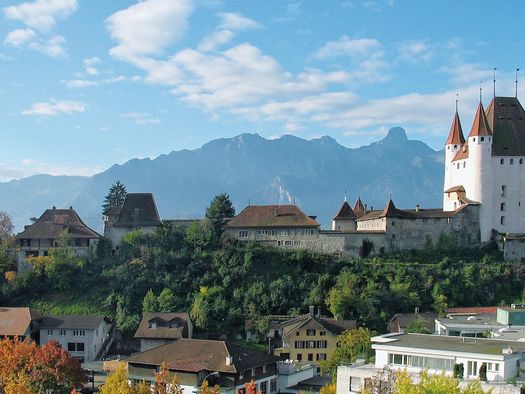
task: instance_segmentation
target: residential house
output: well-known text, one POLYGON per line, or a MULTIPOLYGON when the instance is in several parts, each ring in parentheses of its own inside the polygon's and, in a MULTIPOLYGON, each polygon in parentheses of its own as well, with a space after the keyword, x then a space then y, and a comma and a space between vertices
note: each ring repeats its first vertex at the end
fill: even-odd
POLYGON ((308 244, 314 242, 318 234, 320 225, 316 220, 316 218, 305 214, 295 205, 264 205, 262 206, 250 205, 243 210, 240 214, 229 220, 225 226, 225 232, 231 235, 232 237, 242 241, 253 241, 264 244, 287 248, 303 248, 308 244))
POLYGON ((500 384, 519 377, 525 355, 525 343, 517 341, 444 336, 423 334, 388 334, 372 338, 372 348, 375 352, 375 364, 371 365, 360 362, 353 365, 338 367, 337 384, 337 394, 357 393, 365 384, 366 380, 371 378, 386 367, 395 371, 400 370, 407 370, 416 381, 421 371, 426 370, 431 374, 442 373, 452 377, 454 365, 462 365, 464 370, 462 384, 472 380, 480 379, 480 372, 483 365, 486 369, 486 381, 491 384, 500 384))
POLYGON ((89 362, 97 360, 104 356, 111 343, 113 331, 112 325, 105 317, 101 316, 66 315, 64 316, 47 316, 41 321, 39 326, 40 334, 40 345, 43 345, 52 340, 56 341, 74 357, 80 360, 80 362, 89 362))
POLYGON ((59 237, 63 231, 68 231, 71 238, 70 245, 78 256, 83 257, 89 256, 94 250, 98 241, 101 236, 85 224, 75 210, 71 207, 68 209, 58 209, 55 206, 51 209, 47 209, 33 224, 25 226, 24 231, 16 235, 19 249, 18 258, 18 271, 23 272, 32 268, 26 261, 28 257, 47 256, 50 250, 57 246, 57 242, 59 237))
POLYGON ((192 338, 193 328, 192 322, 187 312, 164 313, 154 312, 156 313, 144 312, 141 322, 134 335, 134 338, 140 340, 141 344, 140 349, 141 352, 157 347, 181 338, 192 338))
POLYGON ((330 356, 339 345, 337 337, 346 330, 355 329, 357 325, 355 320, 340 320, 320 316, 320 313, 314 314, 314 307, 310 307, 309 313, 281 323, 281 332, 282 344, 274 349, 274 354, 286 359, 301 361, 319 362, 328 359, 330 356))
POLYGON ((438 317, 437 313, 428 312, 422 313, 417 312, 415 313, 396 313, 388 323, 388 328, 389 332, 394 333, 399 333, 406 332, 407 326, 412 322, 416 320, 420 322, 422 327, 427 329, 429 334, 434 332, 434 320, 438 317))
POLYGON ((144 233, 151 233, 162 224, 155 201, 154 197, 152 193, 128 193, 121 207, 110 207, 104 213, 104 237, 110 240, 112 245, 112 249, 114 253, 118 250, 124 235, 135 230, 140 230, 144 233))
POLYGON ((17 337, 21 339, 29 338, 34 340, 38 340, 38 325, 43 316, 33 309, 26 307, 0 307, 0 338, 13 338, 17 337))
MULTIPOLYGON (((525 330, 525 305, 513 304, 509 307, 482 307, 464 308, 453 310, 448 310, 445 317, 437 317, 435 320, 435 333, 439 335, 471 337, 477 337, 482 338, 488 336, 499 337, 508 331, 519 332, 525 330)), ((518 337, 524 337, 523 332, 518 337)))
POLYGON ((154 382, 156 373, 164 362, 167 365, 170 375, 176 375, 178 380, 186 394, 195 393, 201 385, 205 378, 210 385, 220 385, 221 392, 237 394, 239 390, 244 390, 244 383, 254 380, 257 386, 257 390, 264 394, 277 393, 277 362, 279 358, 260 351, 251 349, 225 341, 194 339, 179 339, 167 344, 133 355, 123 361, 127 363, 129 378, 136 381, 147 381, 154 382))

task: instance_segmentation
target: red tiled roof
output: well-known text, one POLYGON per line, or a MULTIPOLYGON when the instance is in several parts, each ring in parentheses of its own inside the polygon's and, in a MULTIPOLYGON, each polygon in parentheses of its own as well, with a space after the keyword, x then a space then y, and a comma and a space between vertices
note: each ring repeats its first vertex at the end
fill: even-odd
POLYGON ((38 312, 26 307, 0 307, 0 336, 24 336, 30 327, 32 321, 39 320, 43 318, 38 312))
POLYGON ((389 199, 387 205, 382 212, 382 217, 400 217, 404 214, 401 211, 396 208, 392 200, 393 199, 389 199))
POLYGON ((480 102, 477 109, 476 113, 471 130, 468 137, 481 136, 489 136, 494 135, 489 125, 482 103, 480 102))
POLYGON ((260 206, 250 205, 244 209, 241 213, 227 222, 226 227, 231 228, 260 227, 319 227, 319 223, 315 220, 305 214, 295 205, 266 205, 260 206))
POLYGON ((457 145, 462 144, 466 141, 463 134, 459 116, 457 111, 456 110, 453 121, 446 144, 455 144, 457 145))
POLYGON ((466 159, 469 157, 469 151, 468 142, 465 142, 459 151, 457 152, 452 161, 454 162, 455 161, 466 159))
POLYGON ((346 200, 345 200, 340 209, 333 219, 333 220, 348 219, 355 219, 356 215, 346 200))
POLYGON ((365 214, 366 213, 365 210, 364 206, 360 198, 358 198, 356 202, 353 210, 357 218, 359 218, 365 214))
POLYGON ((482 314, 489 313, 497 313, 497 306, 491 306, 489 307, 454 307, 446 308, 445 311, 447 314, 462 313, 477 313, 479 314, 484 313, 482 314))

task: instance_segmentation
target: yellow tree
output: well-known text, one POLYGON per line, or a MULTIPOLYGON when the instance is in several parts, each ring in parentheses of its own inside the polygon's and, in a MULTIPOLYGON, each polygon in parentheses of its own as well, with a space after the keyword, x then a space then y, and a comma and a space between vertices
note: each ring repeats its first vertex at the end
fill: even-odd
POLYGON ((137 394, 136 388, 129 384, 128 379, 128 374, 124 365, 121 363, 115 371, 109 375, 105 383, 101 388, 100 393, 103 394, 137 394))
POLYGON ((217 385, 211 387, 210 388, 207 380, 204 380, 200 388, 197 392, 197 394, 220 394, 220 387, 217 385))
POLYGON ((163 362, 158 373, 155 374, 155 381, 154 394, 182 394, 183 390, 179 384, 176 376, 170 379, 170 374, 166 363, 163 362))
POLYGON ((321 387, 320 392, 320 394, 336 394, 336 384, 328 384, 326 385, 321 387))
POLYGON ((482 389, 479 381, 477 382, 470 383, 466 388, 462 389, 459 384, 459 380, 450 376, 446 376, 444 372, 440 374, 431 374, 425 370, 421 372, 419 383, 414 383, 406 370, 397 373, 395 387, 393 394, 425 394, 429 393, 436 394, 487 394, 492 392, 492 389, 486 392, 482 389))

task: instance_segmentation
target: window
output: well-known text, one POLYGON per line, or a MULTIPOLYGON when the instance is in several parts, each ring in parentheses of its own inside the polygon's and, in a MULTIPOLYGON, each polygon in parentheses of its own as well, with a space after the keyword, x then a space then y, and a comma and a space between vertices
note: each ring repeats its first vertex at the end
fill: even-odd
POLYGON ((511 158, 510 161, 510 165, 513 165, 514 163, 514 159, 511 158))
POLYGON ((484 141, 484 137, 480 137, 480 140, 483 142, 484 141))
POLYGON ((454 363, 454 359, 447 359, 434 357, 418 356, 411 356, 399 354, 388 354, 390 364, 407 366, 416 367, 424 369, 430 369, 439 370, 452 371, 454 363))
POLYGON ((460 167, 460 164, 458 162, 457 164, 457 169, 461 168, 460 167))
POLYGON ((499 363, 487 363, 487 370, 493 372, 499 372, 499 363))
POLYGON ((316 330, 314 329, 307 329, 307 336, 315 336, 316 334, 316 330))
POLYGON ((302 361, 302 354, 300 353, 297 354, 297 359, 298 361, 302 361))
POLYGON ((327 359, 327 354, 325 353, 318 353, 316 356, 316 360, 318 361, 322 361, 327 359))
POLYGON ((476 138, 473 138, 473 142, 477 141, 476 140, 476 138))
POLYGON ((519 164, 522 165, 523 163, 523 159, 519 159, 519 164))
POLYGON ((255 368, 252 368, 251 371, 251 376, 255 376, 255 368))
POLYGON ((304 348, 304 341, 295 341, 295 347, 296 349, 300 349, 304 348))
POLYGON ((84 351, 84 343, 77 343, 77 349, 75 350, 82 352, 84 351))
POLYGON ((501 188, 501 197, 505 197, 506 195, 506 185, 502 185, 501 188))
POLYGON ((52 336, 53 334, 53 330, 47 330, 47 335, 52 336))
POLYGON ((277 391, 277 379, 275 378, 270 380, 270 392, 274 392, 277 391))
POLYGON ((336 347, 340 348, 338 347, 341 347, 341 341, 337 341, 336 346, 336 347))
POLYGON ((321 336, 325 336, 326 334, 326 332, 324 331, 320 331, 319 334, 321 336))
POLYGON ((248 231, 246 230, 240 230, 239 233, 239 237, 242 238, 247 238, 248 236, 248 231))
POLYGON ((260 383, 260 388, 259 392, 262 394, 266 394, 267 392, 267 381, 265 381, 260 383))
POLYGON ((263 365, 263 373, 266 373, 267 371, 267 365, 265 365, 267 364, 263 365))
POLYGON ((73 330, 73 336, 85 336, 85 330, 73 330))
POLYGON ((284 244, 286 245, 284 246, 292 246, 292 241, 286 240, 284 244))
POLYGON ((313 361, 313 354, 309 353, 308 356, 308 361, 313 361))
POLYGON ((500 164, 503 165, 504 163, 504 159, 500 159, 500 164))
POLYGON ((66 334, 66 330, 60 330, 60 336, 65 336, 66 334))
POLYGON ((506 223, 506 221, 505 216, 501 216, 500 220, 500 224, 503 225, 507 224, 506 223))
POLYGON ((81 246, 82 242, 80 241, 83 241, 79 238, 75 238, 75 246, 77 247, 81 247, 82 245, 81 246))
POLYGON ((395 221, 392 221, 391 225, 392 223, 392 226, 395 226, 395 221))
POLYGON ((306 341, 306 348, 316 348, 316 341, 314 340, 308 340, 310 341, 306 341))
POLYGON ((76 348, 76 344, 74 343, 68 343, 68 351, 70 352, 75 351, 76 348))
POLYGON ((321 341, 317 341, 317 347, 320 348, 327 348, 327 341, 325 340, 319 340, 321 341))
POLYGON ((466 166, 466 162, 464 160, 463 164, 463 168, 467 167, 466 166))
POLYGON ((299 336, 300 334, 300 333, 298 330, 296 333, 296 336, 299 336))
POLYGON ((505 211, 505 202, 501 202, 500 207, 500 211, 505 211))

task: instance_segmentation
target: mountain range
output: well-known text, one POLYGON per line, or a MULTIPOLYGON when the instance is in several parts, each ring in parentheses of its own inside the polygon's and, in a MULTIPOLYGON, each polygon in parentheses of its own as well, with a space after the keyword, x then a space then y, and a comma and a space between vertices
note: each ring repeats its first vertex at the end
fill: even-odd
POLYGON ((239 213, 247 204, 286 204, 295 202, 307 215, 316 215, 323 227, 328 228, 331 219, 340 207, 347 190, 349 202, 353 203, 358 196, 371 208, 382 209, 391 195, 397 207, 411 208, 418 204, 424 207, 440 207, 442 203, 444 152, 434 150, 422 142, 408 139, 404 129, 394 126, 383 140, 357 148, 346 148, 329 136, 306 140, 287 134, 277 139, 268 140, 256 134, 241 134, 235 137, 213 140, 196 150, 181 150, 161 155, 154 159, 133 159, 121 165, 114 165, 105 171, 90 177, 38 175, 0 183, 0 210, 5 210, 12 216, 17 232, 30 222, 30 217, 39 217, 45 209, 54 206, 63 208, 73 206, 88 225, 98 231, 102 231, 101 204, 111 184, 119 180, 126 185, 128 192, 153 192, 162 219, 203 217, 206 207, 215 194, 227 192, 239 213))

